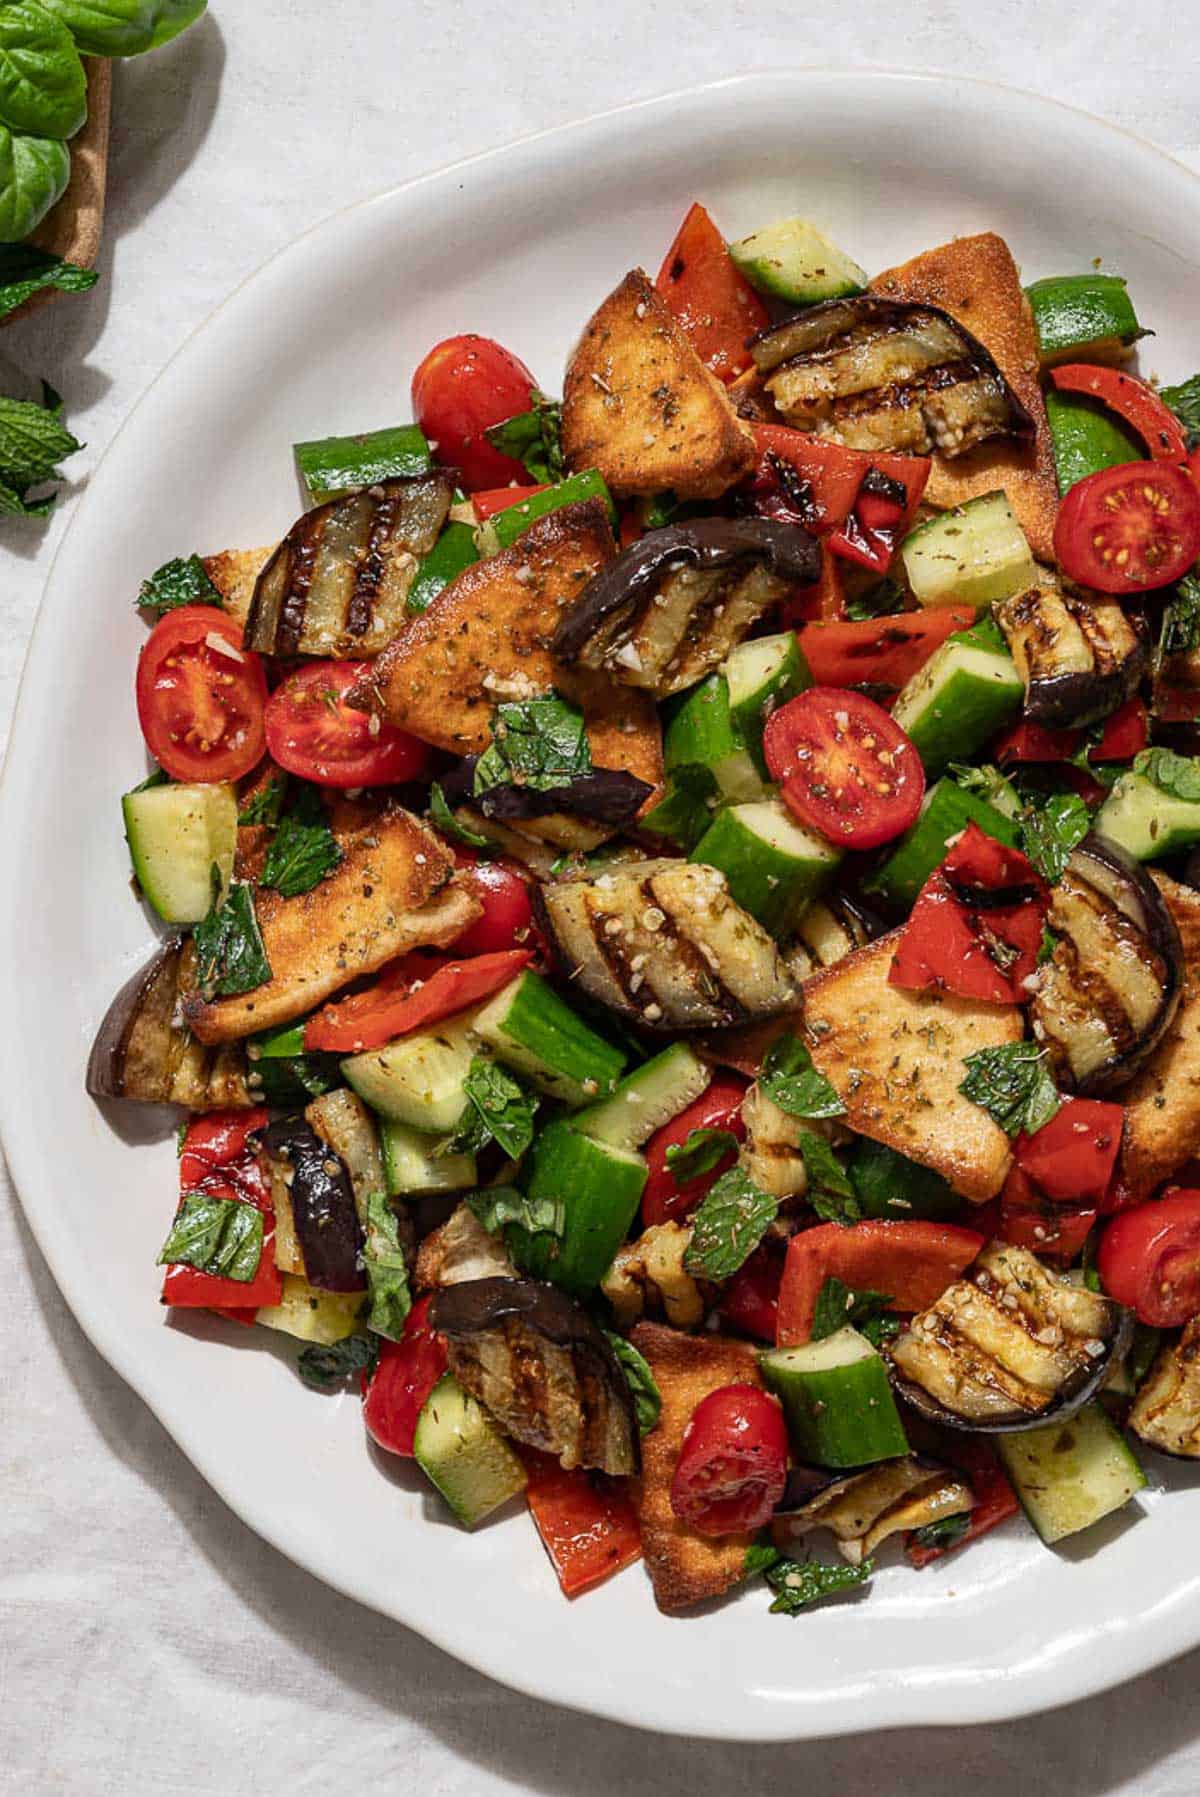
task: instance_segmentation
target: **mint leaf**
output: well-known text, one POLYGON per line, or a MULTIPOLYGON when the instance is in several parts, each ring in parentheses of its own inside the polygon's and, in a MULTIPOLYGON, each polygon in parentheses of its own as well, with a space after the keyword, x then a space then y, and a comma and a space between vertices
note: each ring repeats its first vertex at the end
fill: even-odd
POLYGON ((533 1233, 542 1233, 561 1238, 566 1227, 566 1202, 562 1199, 549 1198, 535 1199, 511 1186, 499 1186, 481 1189, 470 1195, 465 1202, 488 1233, 496 1235, 512 1224, 533 1233))
POLYGON ((1010 781, 991 763, 976 767, 966 764, 951 762, 946 771, 960 789, 974 794, 1008 817, 1015 819, 1021 810, 1020 798, 1010 781))
POLYGON ((1179 384, 1159 389, 1159 397, 1176 416, 1189 434, 1189 447, 1195 447, 1193 439, 1200 438, 1200 374, 1196 374, 1179 384))
POLYGON ((815 1305, 811 1333, 811 1340, 822 1340, 848 1325, 860 1328, 881 1318, 891 1301, 890 1296, 871 1290, 853 1290, 836 1277, 827 1277, 821 1286, 815 1305))
POLYGON ((259 885, 278 891, 284 899, 298 896, 313 889, 340 865, 344 855, 331 830, 318 788, 303 782, 288 793, 287 806, 280 817, 266 855, 259 885))
POLYGON ((193 554, 185 558, 175 558, 163 564, 141 585, 136 602, 137 606, 160 617, 169 611, 182 606, 198 603, 221 607, 221 595, 208 576, 198 555, 193 554))
POLYGON ((211 1275, 245 1283, 252 1280, 258 1269, 264 1237, 263 1213, 255 1206, 244 1201, 212 1197, 201 1193, 184 1194, 157 1264, 184 1264, 211 1275))
POLYGON ((738 1140, 729 1130, 706 1128, 692 1129, 684 1143, 668 1145, 665 1157, 667 1167, 678 1185, 712 1170, 731 1151, 737 1151, 738 1140))
POLYGON ((786 1032, 777 1039, 768 1052, 758 1079, 760 1089, 781 1109, 793 1116, 809 1119, 831 1118, 844 1114, 845 1107, 832 1085, 815 1067, 808 1051, 793 1033, 786 1032))
POLYGON ((60 400, 44 383, 44 404, 0 397, 0 511, 15 516, 45 516, 54 504, 53 496, 31 497, 33 489, 60 477, 58 462, 83 447, 59 420, 60 400))
POLYGON ((297 1361, 297 1369, 304 1383, 313 1389, 327 1391, 337 1388, 363 1371, 370 1375, 380 1352, 378 1340, 364 1334, 354 1334, 330 1345, 312 1344, 301 1352, 297 1361))
POLYGON ((0 319, 17 309, 36 292, 50 287, 65 292, 83 292, 95 285, 99 277, 96 271, 79 267, 31 244, 9 243, 0 245, 0 319))
POLYGON ((658 1423, 662 1405, 661 1394, 649 1364, 637 1348, 623 1336, 611 1331, 605 1331, 608 1340, 623 1369, 633 1401, 639 1432, 644 1435, 650 1432, 658 1423))
POLYGON ((531 700, 502 704, 497 708, 493 721, 493 741, 476 762, 472 789, 477 796, 496 785, 519 785, 541 790, 552 790, 593 769, 582 712, 558 696, 552 695, 531 700))
POLYGON ((965 1058, 966 1076, 957 1089, 970 1100, 985 1109, 1010 1138, 1022 1132, 1033 1134, 1057 1113, 1061 1101, 1046 1065, 1046 1051, 1028 1040, 978 1050, 965 1058))
POLYGON ((407 1262, 400 1236, 398 1220, 385 1192, 373 1191, 367 1194, 363 1262, 368 1292, 367 1328, 379 1335, 399 1340, 412 1303, 407 1262))
POLYGON ((778 1214, 778 1200, 760 1189, 741 1168, 733 1168, 716 1182, 692 1215, 692 1236, 684 1255, 684 1270, 718 1282, 729 1278, 744 1264, 778 1214))
POLYGON ((1178 582, 1164 611, 1160 639, 1160 653, 1164 657, 1190 653, 1200 646, 1200 579, 1194 574, 1188 574, 1178 582))
POLYGON ((431 785, 429 810, 432 823, 444 835, 482 852, 494 853, 494 844, 487 837, 459 820, 450 808, 440 784, 435 782, 431 785))
POLYGON ((1200 802, 1200 759, 1186 757, 1162 747, 1143 750, 1133 760, 1133 771, 1147 779, 1165 794, 1187 802, 1200 802))
POLYGON ((867 1559, 857 1566, 827 1564, 813 1560, 798 1562, 785 1559, 766 1569, 765 1575, 768 1584, 776 1594, 769 1613, 795 1615, 826 1596, 865 1583, 874 1571, 874 1561, 867 1559))
POLYGON ((462 1085, 473 1112, 466 1126, 454 1139, 454 1152, 475 1152, 494 1139, 510 1159, 517 1160, 525 1153, 533 1139, 535 1113, 539 1100, 526 1092, 513 1075, 492 1060, 476 1055, 462 1085))
POLYGON ((535 482, 550 485, 562 479, 566 471, 561 444, 561 405, 535 391, 531 409, 487 428, 485 434, 492 447, 522 463, 535 482))
POLYGON ((223 905, 219 905, 220 873, 214 865, 214 904, 207 916, 193 928, 198 960, 198 985, 206 1000, 216 996, 233 996, 255 989, 273 977, 258 925, 251 886, 244 882, 233 882, 223 905))
POLYGON ((848 1226, 861 1219, 863 1211, 850 1178, 828 1142, 814 1132, 802 1131, 798 1146, 804 1162, 808 1183, 804 1201, 823 1219, 848 1226))
POLYGON ((238 825, 275 825, 278 821, 287 787, 286 776, 272 775, 252 796, 238 814, 238 825))
POLYGON ((1028 805, 1022 814, 1022 846, 1029 860, 1048 883, 1054 884, 1061 878, 1071 853, 1083 839, 1090 827, 1090 813, 1082 798, 1072 792, 1052 795, 1042 806, 1028 805))

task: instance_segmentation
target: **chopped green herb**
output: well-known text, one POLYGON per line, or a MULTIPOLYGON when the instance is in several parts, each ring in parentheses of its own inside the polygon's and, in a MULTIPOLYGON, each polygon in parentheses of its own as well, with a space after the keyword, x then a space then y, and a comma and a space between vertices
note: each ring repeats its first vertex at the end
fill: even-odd
POLYGON ((737 1139, 729 1130, 706 1128, 692 1129, 684 1143, 669 1145, 666 1151, 666 1165, 678 1185, 712 1170, 729 1152, 737 1150, 737 1139))
POLYGON ((662 1405, 661 1394, 649 1364, 637 1348, 623 1336, 610 1331, 605 1331, 614 1353, 622 1366, 634 1405, 639 1431, 643 1435, 648 1433, 658 1424, 662 1405))
POLYGON ((1160 645, 1161 654, 1166 657, 1190 653, 1200 646, 1200 577, 1194 574, 1184 576, 1176 585, 1163 615, 1160 645))
POLYGON ((809 1052, 793 1033, 786 1032, 770 1047, 757 1082, 764 1094, 789 1115, 809 1119, 830 1118, 844 1114, 845 1107, 832 1085, 814 1066, 809 1052))
POLYGON ((820 1288, 814 1310, 811 1332, 811 1340, 821 1340, 848 1325, 862 1329, 863 1325, 874 1321, 884 1314, 891 1300, 888 1295, 870 1290, 853 1290, 836 1277, 827 1277, 820 1288))
POLYGON ((45 516, 52 510, 55 495, 39 493, 45 485, 62 478, 57 464, 83 446, 60 422, 61 399, 44 381, 42 404, 0 396, 0 513, 12 516, 45 516))
POLYGON ((272 775, 248 801, 238 815, 238 825, 274 825, 278 822, 286 790, 286 775, 272 775))
POLYGON ((849 1226, 863 1218, 863 1210, 850 1178, 828 1142, 813 1131, 802 1131, 798 1146, 804 1162, 808 1183, 804 1199, 822 1220, 849 1226))
POLYGON ((535 482, 550 485, 562 480, 566 472, 561 443, 561 405, 535 391, 531 408, 485 430, 487 441, 498 451, 522 463, 535 482))
POLYGON ((160 617, 169 611, 189 604, 221 605, 221 595, 208 576, 198 555, 193 554, 185 558, 176 558, 163 564, 141 585, 136 602, 137 606, 160 617))
POLYGON ((718 1179, 691 1217, 692 1237, 683 1257, 686 1271, 717 1281, 729 1278, 744 1264, 778 1214, 778 1204, 775 1198, 760 1189, 741 1168, 735 1167, 718 1179))
POLYGON ((69 293, 86 291, 95 285, 99 277, 95 270, 86 269, 28 243, 6 243, 0 246, 0 319, 15 310, 36 292, 50 288, 69 293))
POLYGON ((963 1512, 943 1517, 914 1531, 912 1539, 913 1544, 924 1548, 943 1549, 951 1547, 961 1540, 970 1525, 970 1512, 963 1512))
POLYGON ((541 790, 554 789, 591 770, 592 761, 581 710, 554 694, 545 697, 499 705, 493 721, 493 740, 475 765, 473 789, 476 796, 497 785, 519 785, 541 790))
POLYGON ((889 578, 846 600, 845 615, 849 621, 862 621, 897 614, 905 609, 907 595, 898 584, 889 578))
POLYGON ((465 1202, 489 1234, 498 1234, 511 1224, 533 1233, 542 1233, 561 1238, 566 1228, 566 1202, 560 1198, 533 1198, 510 1186, 495 1186, 476 1191, 465 1202))
POLYGON ((1026 1040, 978 1050, 965 1058, 966 1076, 958 1088, 965 1097, 985 1109, 1010 1138, 1022 1132, 1033 1134, 1057 1113, 1061 1102, 1046 1064, 1046 1052, 1033 1041, 1026 1040))
POLYGON ((232 882, 223 906, 220 902, 220 870, 213 865, 213 906, 205 918, 194 927, 194 939, 198 956, 197 983, 205 997, 237 995, 257 988, 272 977, 256 915, 252 888, 246 882, 232 882))
POLYGON ((1061 878, 1070 855, 1087 833, 1090 826, 1090 813, 1082 798, 1072 792, 1051 795, 1042 806, 1028 805, 1022 813, 1022 840, 1025 853, 1043 878, 1053 885, 1061 878))
POLYGON ((255 1205, 238 1200, 218 1198, 201 1193, 184 1194, 170 1232, 159 1255, 157 1265, 184 1264, 211 1275, 245 1283, 252 1281, 258 1269, 264 1238, 263 1214, 255 1205))
POLYGON ((379 1335, 398 1340, 412 1304, 406 1256, 400 1236, 398 1219, 385 1193, 373 1190, 366 1197, 366 1223, 363 1264, 367 1280, 369 1307, 366 1319, 368 1328, 379 1335))
POLYGON ((746 1551, 743 1566, 743 1578, 750 1579, 766 1572, 777 1564, 783 1557, 777 1549, 766 1543, 754 1543, 746 1551))
POLYGON ((450 1151, 455 1153, 476 1152, 492 1140, 496 1141, 510 1159, 517 1160, 526 1152, 533 1138, 537 1098, 527 1093, 511 1073, 485 1057, 476 1055, 462 1086, 471 1106, 471 1113, 465 1127, 454 1136, 450 1151))
POLYGON ((996 766, 987 763, 977 767, 966 764, 950 762, 947 772, 957 786, 978 796, 1006 816, 1015 819, 1019 814, 1021 807, 1020 797, 1011 783, 996 766))
POLYGON ((264 862, 259 884, 277 891, 284 899, 298 896, 313 889, 340 865, 344 855, 331 830, 319 790, 307 782, 289 783, 286 806, 280 816, 264 862))
POLYGON ((358 1375, 372 1372, 379 1353, 378 1337, 355 1333, 331 1345, 313 1344, 301 1351, 297 1361, 297 1369, 304 1383, 313 1389, 327 1391, 336 1389, 358 1375))
POLYGON ((442 834, 484 853, 494 852, 494 846, 486 836, 459 820, 450 808, 440 784, 434 781, 430 790, 430 815, 433 824, 442 834))
POLYGON ((1148 780, 1165 794, 1186 802, 1200 802, 1200 758, 1185 757, 1167 748, 1156 747, 1144 750, 1133 759, 1133 770, 1148 780))
POLYGON ((1195 447, 1196 440, 1200 438, 1200 374, 1196 374, 1179 384, 1159 389, 1159 397, 1175 415, 1188 433, 1190 447, 1195 447))
POLYGON ((874 1570, 874 1561, 867 1559, 857 1566, 828 1564, 812 1560, 801 1562, 783 1559, 765 1570, 766 1581, 777 1596, 769 1608, 771 1613, 794 1615, 827 1596, 867 1582, 874 1570))

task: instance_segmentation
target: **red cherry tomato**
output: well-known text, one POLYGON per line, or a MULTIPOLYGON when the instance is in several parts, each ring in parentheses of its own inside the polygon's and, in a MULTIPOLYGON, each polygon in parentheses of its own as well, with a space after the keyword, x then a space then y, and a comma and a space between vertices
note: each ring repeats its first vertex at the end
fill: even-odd
POLYGON ((1163 1197, 1123 1209, 1106 1225, 1096 1263, 1105 1291, 1119 1302, 1134 1309, 1140 1321, 1152 1327, 1171 1328, 1184 1324, 1200 1311, 1200 1191, 1176 1189, 1163 1197))
POLYGON ((408 1313, 400 1341, 382 1339, 379 1358, 365 1392, 363 1414, 366 1428, 377 1445, 388 1451, 411 1458, 416 1423, 424 1403, 448 1366, 448 1354, 444 1338, 430 1327, 428 1319, 431 1295, 420 1298, 408 1313))
POLYGON ((1010 1168, 1001 1196, 972 1213, 972 1225, 1003 1242, 1025 1248, 1042 1257, 1067 1265, 1077 1258, 1098 1218, 1099 1212, 1095 1203, 1069 1203, 1051 1200, 1042 1194, 1019 1166, 1010 1168))
POLYGON ((1053 367, 1048 378, 1056 389, 1084 394, 1098 401, 1123 418, 1142 439, 1151 458, 1174 463, 1186 462, 1188 454, 1186 435, 1180 423, 1153 387, 1143 380, 1119 369, 1091 364, 1073 363, 1053 367))
POLYGON ((773 712, 764 733, 764 752, 772 778, 781 783, 783 800, 800 821, 838 845, 859 850, 875 847, 902 833, 918 816, 925 788, 924 772, 915 746, 881 707, 864 695, 816 685, 773 712))
POLYGON ((1107 593, 1136 593, 1169 585, 1187 572, 1200 554, 1200 492, 1187 470, 1166 462, 1116 464, 1085 478, 1072 487, 1060 504, 1054 534, 1054 551, 1065 574, 1083 584, 1107 593))
POLYGON ((497 951, 523 947, 530 942, 533 925, 532 909, 527 881, 510 868, 497 860, 478 861, 463 872, 462 880, 483 905, 483 914, 465 929, 452 945, 456 952, 469 956, 481 956, 497 951))
POLYGON ((310 1018, 304 1028, 304 1049, 343 1053, 364 1052, 460 1011, 501 989, 522 970, 531 957, 528 949, 506 951, 457 960, 416 951, 400 958, 370 988, 332 1003, 310 1018))
POLYGON ((1103 1199, 1111 1181, 1121 1141, 1124 1117, 1122 1105, 1077 1097, 1066 1098, 1055 1116, 1033 1135, 1021 1133, 1013 1146, 1018 1164, 1046 1197, 1059 1203, 1103 1199))
POLYGON ((433 446, 439 463, 457 470, 468 493, 528 480, 522 463, 496 450, 486 439, 487 429, 530 409, 536 389, 532 374, 517 357, 490 338, 468 334, 446 339, 435 346, 420 363, 412 379, 412 405, 417 422, 433 446))
POLYGON ((284 680, 271 696, 266 708, 266 740, 272 759, 289 772, 323 786, 344 789, 401 783, 421 778, 428 770, 432 751, 417 738, 344 703, 344 696, 370 664, 345 661, 318 661, 303 666, 284 680))
POLYGON ((736 1148, 726 1152, 711 1170, 678 1182, 667 1161, 667 1150, 684 1144, 693 1130, 724 1130, 741 1142, 746 1137, 740 1109, 747 1089, 746 1082, 729 1073, 717 1072, 704 1093, 652 1136, 645 1149, 650 1172, 642 1196, 642 1216, 647 1227, 669 1221, 681 1222, 693 1211, 719 1177, 735 1163, 736 1148))
POLYGON ((783 1248, 767 1240, 759 1246, 724 1288, 719 1305, 721 1317, 736 1329, 774 1345, 776 1338, 779 1294, 784 1262, 783 1248))
POLYGON ((733 263, 724 239, 703 207, 693 203, 655 279, 657 289, 687 335, 698 356, 717 377, 728 382, 752 364, 746 345, 747 339, 765 327, 769 318, 763 303, 733 263))
POLYGON ((670 1492, 673 1513, 694 1532, 707 1536, 756 1531, 768 1522, 783 1493, 787 1478, 788 1440, 782 1412, 776 1400, 750 1384, 731 1384, 707 1395, 694 1410, 684 1434, 670 1492))
POLYGON ((267 687, 260 656, 241 647, 242 633, 236 622, 214 606, 190 605, 164 614, 140 651, 136 680, 136 700, 140 727, 152 755, 173 779, 190 782, 235 780, 249 771, 263 755, 267 687))

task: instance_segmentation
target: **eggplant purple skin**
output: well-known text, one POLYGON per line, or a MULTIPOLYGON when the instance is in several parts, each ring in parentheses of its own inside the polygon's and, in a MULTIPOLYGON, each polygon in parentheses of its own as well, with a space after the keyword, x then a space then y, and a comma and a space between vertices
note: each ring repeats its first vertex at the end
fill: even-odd
POLYGON ((569 664, 577 660, 596 629, 616 614, 631 612, 652 594, 663 578, 686 568, 710 570, 749 560, 763 561, 771 572, 795 585, 810 585, 819 578, 821 550, 818 541, 804 526, 756 517, 710 517, 670 526, 649 533, 623 551, 590 580, 557 627, 551 650, 556 659, 569 664))
POLYGON ((296 1233, 309 1283, 319 1289, 347 1292, 366 1290, 366 1278, 361 1266, 362 1235, 350 1180, 344 1166, 302 1117, 286 1117, 270 1124, 262 1137, 268 1152, 288 1161, 294 1175, 288 1187, 296 1233))
POLYGON ((1139 641, 1139 646, 1118 669, 1107 675, 1092 673, 1068 673, 1030 681, 1022 714, 1026 719, 1049 728, 1083 727, 1106 719, 1136 692, 1147 668, 1147 652, 1144 642, 1139 641))
POLYGON ((470 803, 486 817, 502 822, 565 813, 604 825, 619 826, 632 822, 654 788, 627 771, 599 768, 576 776, 561 786, 545 789, 514 783, 496 784, 477 794, 472 790, 477 756, 466 757, 442 779, 441 786, 449 805, 470 803))
POLYGON ((1116 1329, 1106 1344, 1106 1352, 1067 1385, 1050 1406, 1036 1417, 1025 1412, 981 1421, 959 1416, 945 1408, 923 1388, 901 1377, 889 1358, 887 1362, 893 1389, 900 1399, 925 1420, 958 1433, 997 1434, 1032 1430, 1064 1423, 1079 1412, 1100 1390, 1113 1364, 1127 1352, 1132 1338, 1135 1320, 1133 1312, 1114 1304, 1118 1317, 1116 1329))
POLYGON ((88 1059, 85 1083, 88 1094, 95 1099, 119 1099, 126 1096, 124 1070, 130 1035, 148 991, 163 970, 164 964, 172 955, 178 957, 182 940, 177 938, 164 943, 148 963, 133 974, 111 1002, 98 1030, 88 1059))

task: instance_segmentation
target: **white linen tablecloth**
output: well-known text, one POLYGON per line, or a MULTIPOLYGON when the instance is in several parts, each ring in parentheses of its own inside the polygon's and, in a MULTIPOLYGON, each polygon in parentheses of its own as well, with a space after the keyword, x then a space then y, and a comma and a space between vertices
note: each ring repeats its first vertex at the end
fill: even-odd
MULTIPOLYGON (((1200 1788, 1199 1654, 1087 1704, 1010 1726, 910 1733, 780 1748, 749 1748, 657 1739, 514 1697, 294 1568, 237 1521, 82 1336, 42 1264, 0 1168, 6 1202, 0 1215, 0 1788, 30 1797, 232 1797, 402 1789, 458 1797, 517 1791, 595 1797, 676 1789, 692 1797, 771 1789, 937 1797, 1030 1791, 1192 1797, 1200 1788)), ((276 248, 341 204, 439 164, 581 114, 744 68, 806 63, 894 64, 993 77, 1090 108, 1161 143, 1200 168, 1199 41, 1189 0, 928 0, 911 8, 885 0, 819 7, 810 0, 693 0, 687 10, 588 0, 557 8, 516 0, 495 11, 453 0, 216 0, 208 20, 167 50, 117 69, 102 283, 89 295, 62 301, 0 336, 0 360, 54 381, 86 450, 71 462, 72 482, 49 526, 0 526, 0 732, 5 732, 50 557, 98 457, 152 375, 225 294, 276 248)))

